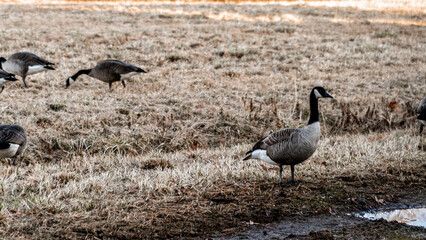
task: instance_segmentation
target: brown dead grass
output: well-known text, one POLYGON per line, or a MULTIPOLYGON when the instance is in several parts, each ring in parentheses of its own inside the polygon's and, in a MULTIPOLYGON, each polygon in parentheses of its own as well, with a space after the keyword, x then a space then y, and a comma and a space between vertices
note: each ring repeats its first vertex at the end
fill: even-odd
MULTIPOLYGON (((47 236, 60 238, 95 237, 129 238, 137 236, 176 237, 204 236, 229 227, 240 227, 253 218, 276 220, 291 212, 276 211, 271 204, 266 210, 272 211, 270 219, 260 215, 261 210, 247 214, 261 205, 261 201, 277 193, 274 186, 278 177, 276 168, 256 161, 241 162, 244 152, 263 135, 280 128, 305 126, 309 113, 307 96, 312 86, 323 85, 336 97, 333 101, 321 100, 320 104, 323 135, 320 148, 310 160, 297 167, 297 178, 313 183, 320 181, 329 188, 336 184, 327 180, 348 176, 354 179, 384 179, 417 184, 424 176, 425 151, 418 150, 419 140, 413 111, 423 97, 426 85, 425 28, 420 24, 402 25, 391 21, 398 19, 425 21, 425 16, 417 13, 392 14, 348 8, 319 8, 306 5, 268 5, 256 6, 240 4, 144 4, 107 5, 70 3, 65 4, 16 5, 0 4, 2 49, 1 55, 6 56, 18 51, 30 51, 56 63, 58 70, 28 77, 29 89, 21 89, 20 83, 8 85, 2 95, 2 123, 19 123, 27 130, 30 144, 18 168, 13 168, 5 162, 0 168, 2 201, 0 235, 11 237, 41 238, 47 236), (150 73, 133 77, 126 89, 115 83, 112 93, 102 82, 84 76, 68 89, 64 89, 65 79, 79 69, 94 66, 96 62, 107 58, 117 58, 142 67, 150 73), (214 222, 214 226, 203 232, 202 228, 214 222), (388 24, 373 19, 388 19, 388 24), (230 198, 232 191, 241 193, 230 198), (169 230, 161 227, 166 221, 169 230)), ((322 202, 317 199, 306 199, 314 211, 325 212, 337 202, 322 202)), ((307 197, 317 190, 309 185, 301 194, 295 191, 280 202, 287 204, 293 199, 307 197)), ((295 210, 301 205, 281 205, 295 210)))

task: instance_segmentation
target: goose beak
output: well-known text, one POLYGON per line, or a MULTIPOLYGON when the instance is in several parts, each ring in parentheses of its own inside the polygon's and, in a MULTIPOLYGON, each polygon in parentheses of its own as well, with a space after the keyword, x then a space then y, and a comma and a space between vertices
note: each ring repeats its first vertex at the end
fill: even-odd
POLYGON ((322 97, 327 98, 333 98, 333 96, 332 96, 328 93, 326 92, 324 96, 322 97))

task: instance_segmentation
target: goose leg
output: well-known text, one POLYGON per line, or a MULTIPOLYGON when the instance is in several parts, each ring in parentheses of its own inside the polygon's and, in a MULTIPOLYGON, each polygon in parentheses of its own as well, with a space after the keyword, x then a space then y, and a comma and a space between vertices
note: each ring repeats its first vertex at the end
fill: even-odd
POLYGON ((121 81, 124 88, 126 87, 125 81, 123 80, 121 81))
POLYGON ((0 92, 1 93, 2 93, 5 87, 3 85, 0 92))
POLYGON ((282 179, 282 173, 283 169, 282 165, 279 165, 279 175, 280 177, 279 186, 284 186, 282 179))
POLYGON ((24 76, 22 77, 23 83, 25 88, 27 88, 26 81, 25 83, 26 76, 24 76))
POLYGON ((291 179, 290 183, 286 184, 284 184, 280 183, 280 187, 281 186, 289 187, 297 185, 298 183, 297 184, 294 180, 294 165, 290 165, 291 167, 291 179))
POLYGON ((15 166, 16 166, 16 159, 18 158, 14 157, 13 160, 12 165, 15 166))
POLYGON ((112 83, 110 81, 109 83, 109 88, 110 92, 112 88, 112 83))

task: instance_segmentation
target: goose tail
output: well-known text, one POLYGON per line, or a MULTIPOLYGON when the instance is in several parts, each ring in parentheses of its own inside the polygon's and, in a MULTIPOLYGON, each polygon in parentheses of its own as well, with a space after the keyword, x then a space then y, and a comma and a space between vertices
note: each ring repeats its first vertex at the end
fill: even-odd
POLYGON ((138 68, 136 72, 146 73, 148 72, 143 69, 139 68, 138 68))
POLYGON ((252 152, 254 151, 251 150, 249 151, 245 154, 250 154, 244 158, 243 161, 244 161, 248 160, 252 158, 252 152))
POLYGON ((51 66, 45 66, 42 68, 50 70, 54 70, 56 69, 51 66))

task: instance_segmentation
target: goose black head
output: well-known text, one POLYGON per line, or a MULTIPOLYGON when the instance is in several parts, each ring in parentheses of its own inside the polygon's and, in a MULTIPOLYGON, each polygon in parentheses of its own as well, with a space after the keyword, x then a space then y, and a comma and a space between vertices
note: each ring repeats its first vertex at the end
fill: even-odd
POLYGON ((14 74, 9 74, 6 78, 5 76, 5 80, 12 81, 17 81, 17 79, 14 74))
POLYGON ((317 99, 320 98, 332 98, 334 97, 330 95, 323 87, 319 86, 315 87, 314 87, 312 91, 317 99))
POLYGON ((66 79, 66 83, 65 88, 68 88, 74 81, 75 80, 71 78, 73 77, 70 77, 66 79))

